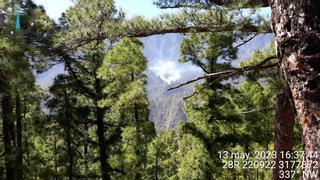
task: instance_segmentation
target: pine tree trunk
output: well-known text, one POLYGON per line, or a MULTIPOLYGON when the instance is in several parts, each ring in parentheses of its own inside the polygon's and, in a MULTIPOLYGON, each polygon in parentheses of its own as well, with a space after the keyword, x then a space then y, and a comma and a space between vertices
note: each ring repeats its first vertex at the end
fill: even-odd
POLYGON ((70 126, 69 122, 66 128, 67 128, 66 135, 67 133, 67 143, 68 159, 69 163, 68 168, 68 174, 69 180, 72 180, 73 178, 73 155, 71 141, 70 126))
POLYGON ((158 180, 158 168, 159 164, 158 166, 159 161, 158 163, 159 155, 159 150, 157 147, 156 152, 155 167, 155 180, 158 180))
MULTIPOLYGON (((271 0, 272 16, 272 27, 275 34, 277 49, 277 54, 280 61, 280 68, 285 79, 291 89, 291 93, 300 123, 302 125, 303 141, 303 146, 305 154, 305 160, 310 161, 316 161, 319 163, 320 158, 316 156, 310 156, 320 152, 320 73, 320 4, 320 0, 271 0)), ((314 166, 306 166, 303 170, 317 173, 319 169, 314 166)), ((319 179, 320 172, 318 174, 318 178, 313 179, 319 179)))
MULTIPOLYGON (((243 173, 243 177, 246 179, 248 179, 249 175, 248 169, 244 169, 243 173)), ((249 153, 250 152, 249 149, 249 142, 248 141, 245 145, 244 149, 245 151, 245 153, 249 153)))
MULTIPOLYGON (((136 140, 135 144, 136 144, 135 150, 135 154, 137 157, 137 162, 136 167, 137 167, 136 171, 138 172, 134 172, 135 174, 135 180, 140 180, 142 177, 141 173, 142 169, 142 158, 141 145, 140 130, 140 121, 138 109, 139 109, 136 103, 135 103, 133 108, 134 110, 134 121, 136 132, 136 140)), ((133 83, 135 80, 135 75, 133 71, 131 74, 131 79, 133 83)))
MULTIPOLYGON (((28 167, 30 167, 30 154, 29 147, 28 136, 26 135, 24 137, 24 151, 26 155, 26 158, 27 162, 26 162, 28 167)), ((27 108, 26 101, 23 101, 23 119, 26 115, 28 110, 27 108)), ((25 121, 23 124, 23 132, 26 134, 27 134, 27 124, 25 121)))
POLYGON ((99 148, 100 158, 100 162, 102 177, 103 180, 108 180, 110 179, 108 171, 110 169, 107 162, 107 156, 106 152, 107 150, 106 141, 104 136, 105 132, 104 123, 103 121, 104 113, 103 109, 99 107, 96 107, 96 111, 97 115, 96 119, 97 121, 97 131, 99 148))
POLYGON ((16 104, 15 102, 16 108, 16 119, 17 143, 17 148, 16 165, 17 170, 16 175, 17 179, 23 179, 23 157, 22 140, 22 118, 21 105, 21 101, 19 92, 16 92, 16 99, 15 97, 16 104))
POLYGON ((69 98, 68 99, 69 93, 68 95, 67 90, 66 88, 65 97, 65 117, 66 125, 65 129, 66 131, 65 133, 66 137, 67 149, 68 159, 69 163, 67 169, 68 169, 67 172, 69 179, 70 180, 74 179, 73 178, 73 154, 71 138, 71 120, 69 108, 70 107, 69 98))
MULTIPOLYGON (((89 170, 88 163, 88 143, 86 142, 84 142, 84 148, 83 146, 84 150, 83 148, 84 153, 83 151, 84 156, 84 160, 85 174, 86 176, 88 173, 88 168, 89 170)), ((86 134, 89 134, 88 129, 89 131, 88 123, 86 119, 85 121, 85 128, 86 134)))
POLYGON ((98 106, 98 102, 99 98, 101 98, 102 91, 100 79, 96 78, 95 83, 95 88, 97 96, 95 100, 96 116, 97 129, 98 143, 99 144, 100 166, 103 180, 109 180, 111 179, 109 173, 108 173, 110 169, 109 165, 107 162, 108 157, 106 153, 107 149, 107 146, 105 136, 104 117, 105 111, 104 109, 98 106))
MULTIPOLYGON (((285 172, 286 171, 290 172, 291 169, 290 158, 287 158, 286 154, 287 152, 291 153, 292 151, 293 146, 294 142, 294 107, 290 99, 290 98, 286 92, 283 92, 277 96, 277 109, 275 121, 275 133, 274 150, 277 152, 276 165, 275 169, 273 169, 273 180, 277 180, 281 179, 280 174, 285 172), (280 168, 280 163, 281 161, 289 164, 290 165, 283 168, 280 168)), ((281 178, 284 179, 286 178, 281 178)))
POLYGON ((15 171, 15 160, 14 152, 15 138, 14 134, 15 132, 14 127, 13 112, 12 99, 11 94, 8 92, 2 96, 1 101, 2 108, 3 126, 4 150, 5 148, 5 161, 6 175, 6 179, 14 180, 16 172, 15 171))
POLYGON ((58 178, 58 165, 57 162, 58 164, 57 159, 57 139, 55 135, 54 137, 54 162, 55 176, 55 180, 59 179, 58 178))

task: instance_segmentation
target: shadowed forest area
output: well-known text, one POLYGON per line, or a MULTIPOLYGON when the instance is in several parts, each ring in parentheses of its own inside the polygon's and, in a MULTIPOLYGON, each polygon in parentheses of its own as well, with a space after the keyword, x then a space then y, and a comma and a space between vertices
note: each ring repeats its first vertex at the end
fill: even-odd
POLYGON ((0 179, 13 180, 46 179, 161 180, 206 180, 319 179, 320 145, 320 2, 316 0, 168 0, 153 0, 154 5, 161 9, 180 9, 174 13, 164 13, 158 17, 148 19, 141 16, 129 17, 111 0, 73 0, 73 5, 63 13, 58 22, 51 19, 44 8, 31 0, 0 0, 0 141, 0 179), (150 93, 159 98, 160 87, 146 90, 148 78, 147 67, 148 61, 143 52, 145 45, 140 38, 171 33, 182 34, 182 40, 179 49, 179 64, 190 63, 201 70, 201 74, 193 79, 168 85, 165 93, 171 93, 163 104, 150 103, 150 93), (248 59, 239 59, 241 48, 259 36, 274 34, 273 42, 267 48, 253 51, 248 59), (39 74, 50 71, 57 66, 62 66, 65 72, 53 77, 49 87, 44 87, 35 82, 39 74), (171 117, 184 116, 184 121, 177 119, 169 125, 163 125, 161 113, 150 116, 150 107, 171 117), (174 97, 183 99, 183 107, 179 105, 174 97), (154 124, 164 127, 175 126, 178 128, 156 128, 154 124))

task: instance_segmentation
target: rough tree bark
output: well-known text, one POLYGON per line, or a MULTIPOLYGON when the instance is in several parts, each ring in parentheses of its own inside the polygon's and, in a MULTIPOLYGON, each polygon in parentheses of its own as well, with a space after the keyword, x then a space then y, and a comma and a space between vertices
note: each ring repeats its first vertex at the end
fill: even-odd
MULTIPOLYGON (((293 99, 299 120, 302 126, 303 140, 303 146, 305 154, 305 160, 310 161, 315 161, 320 162, 319 156, 308 156, 315 153, 320 153, 320 73, 320 10, 320 0, 271 0, 270 2, 272 10, 272 28, 275 34, 277 49, 277 54, 280 61, 280 66, 282 74, 291 90, 292 98, 293 99)), ((313 166, 308 166, 303 168, 304 172, 311 171, 316 172, 320 169, 313 166)), ((320 173, 318 173, 318 177, 313 179, 319 179, 320 173)))
MULTIPOLYGON (((275 159, 276 163, 275 169, 273 169, 273 180, 278 180, 283 179, 285 178, 280 178, 281 171, 283 172, 282 173, 286 171, 290 172, 291 168, 291 165, 287 167, 281 168, 280 167, 280 161, 291 164, 290 163, 291 158, 286 158, 289 157, 284 155, 288 152, 291 153, 293 148, 294 140, 294 106, 287 91, 282 93, 277 96, 277 108, 275 122, 275 132, 274 149, 277 153, 277 158, 275 159)), ((289 179, 291 178, 286 178, 289 179)))

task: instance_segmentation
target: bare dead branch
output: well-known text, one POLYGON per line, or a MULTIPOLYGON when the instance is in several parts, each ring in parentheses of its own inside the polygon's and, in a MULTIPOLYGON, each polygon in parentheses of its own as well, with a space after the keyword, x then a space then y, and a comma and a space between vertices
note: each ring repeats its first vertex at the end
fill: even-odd
POLYGON ((255 65, 243 67, 241 68, 236 68, 229 70, 219 72, 208 74, 206 74, 197 78, 186 82, 178 85, 174 87, 169 88, 168 91, 170 91, 187 85, 198 81, 201 80, 209 78, 214 78, 214 77, 218 78, 215 80, 218 80, 242 74, 246 72, 254 70, 258 70, 270 68, 274 67, 278 65, 278 63, 271 64, 269 65, 265 65, 265 64, 274 59, 276 59, 276 56, 272 56, 265 59, 259 63, 255 65))
POLYGON ((186 100, 192 97, 197 95, 203 90, 207 87, 203 86, 202 88, 196 91, 194 91, 191 95, 184 97, 183 96, 183 100, 186 100))

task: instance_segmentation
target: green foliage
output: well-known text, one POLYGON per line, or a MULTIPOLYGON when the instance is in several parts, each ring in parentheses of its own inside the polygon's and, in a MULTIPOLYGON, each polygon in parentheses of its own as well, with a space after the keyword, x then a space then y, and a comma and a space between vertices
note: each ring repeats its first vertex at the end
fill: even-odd
POLYGON ((44 101, 45 92, 41 87, 37 86, 31 89, 23 89, 20 93, 22 99, 24 112, 23 113, 23 136, 25 157, 24 164, 25 179, 32 179, 33 173, 44 174, 54 166, 50 163, 51 157, 51 149, 46 142, 48 142, 46 129, 47 126, 46 121, 46 117, 44 113, 41 108, 41 101, 44 101))
POLYGON ((143 176, 146 166, 146 159, 148 143, 151 141, 155 133, 154 126, 148 119, 149 113, 148 107, 149 103, 147 97, 144 87, 146 80, 145 72, 147 62, 142 53, 143 47, 141 42, 137 40, 123 39, 107 53, 99 72, 102 79, 112 79, 114 80, 105 87, 104 92, 107 96, 100 103, 102 106, 111 108, 106 117, 109 117, 109 121, 123 126, 121 137, 120 146, 117 150, 118 154, 111 158, 111 163, 113 168, 120 169, 124 174, 115 177, 126 179, 134 178, 139 179, 143 176))
POLYGON ((148 20, 143 17, 139 16, 135 17, 128 21, 125 21, 122 25, 123 31, 118 31, 120 36, 132 36, 136 37, 142 36, 142 37, 154 34, 163 34, 172 32, 175 33, 202 32, 244 32, 242 33, 254 31, 261 32, 269 32, 270 30, 267 20, 263 16, 259 16, 257 12, 248 10, 240 10, 236 8, 235 10, 231 10, 223 7, 218 8, 199 9, 197 8, 187 9, 182 9, 179 13, 171 14, 163 14, 156 18, 148 20))
MULTIPOLYGON (((162 8, 168 8, 173 7, 171 8, 185 7, 189 7, 189 6, 197 8, 218 8, 217 4, 220 5, 224 4, 223 3, 223 1, 203 0, 154 0, 154 4, 162 8)), ((249 5, 251 6, 259 4, 254 4, 255 1, 249 0, 238 0, 236 1, 230 1, 225 2, 225 5, 229 6, 230 9, 235 9, 245 7, 249 5)))
POLYGON ((148 162, 146 171, 147 173, 145 179, 176 179, 176 175, 178 171, 178 165, 177 167, 178 160, 177 151, 179 150, 178 145, 178 140, 175 134, 172 130, 168 130, 167 132, 159 132, 157 135, 149 145, 148 150, 148 162))
POLYGON ((123 12, 117 10, 114 4, 113 0, 78 0, 73 7, 69 8, 60 20, 64 30, 57 33, 54 40, 56 47, 62 48, 66 50, 73 50, 95 46, 95 44, 100 44, 106 39, 113 42, 117 39, 117 35, 121 32, 120 24, 121 24, 124 18, 123 12), (93 38, 98 35, 99 36, 105 37, 103 39, 99 38, 101 37, 93 38))
POLYGON ((146 67, 147 61, 141 52, 143 48, 140 42, 127 39, 123 39, 114 47, 112 49, 106 56, 103 64, 99 71, 100 76, 104 79, 109 78, 107 79, 113 78, 117 80, 112 82, 107 85, 104 91, 108 96, 113 97, 120 96, 115 102, 110 102, 108 98, 101 101, 104 106, 109 106, 115 103, 119 105, 114 106, 120 106, 125 103, 132 103, 129 106, 135 103, 139 103, 143 105, 149 105, 145 97, 144 89, 144 85, 146 81, 146 77, 144 74, 146 67))
POLYGON ((181 138, 179 142, 179 150, 177 154, 180 162, 178 167, 179 171, 178 170, 177 176, 181 179, 211 179, 214 170, 210 165, 212 160, 211 160, 209 152, 207 151, 205 146, 202 142, 202 141, 196 138, 190 134, 186 134, 179 138, 181 138))

